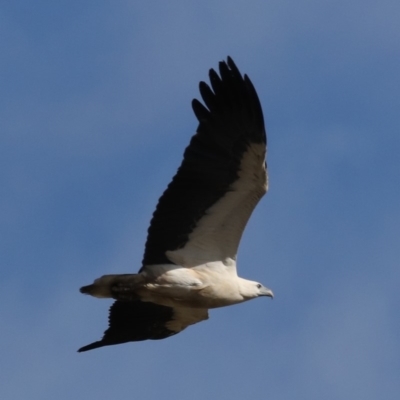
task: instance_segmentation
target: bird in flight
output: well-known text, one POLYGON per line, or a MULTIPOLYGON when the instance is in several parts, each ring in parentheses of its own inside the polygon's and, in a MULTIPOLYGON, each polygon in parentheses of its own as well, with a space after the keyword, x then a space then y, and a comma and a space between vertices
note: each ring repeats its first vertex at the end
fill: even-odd
POLYGON ((236 304, 262 296, 274 297, 272 291, 258 282, 241 278, 237 275, 236 260, 240 239, 253 210, 268 188, 268 182, 265 158, 266 154, 266 135, 261 105, 254 87, 247 75, 242 76, 232 59, 228 56, 227 61, 219 62, 219 74, 212 69, 209 73, 210 85, 200 81, 199 88, 204 105, 195 98, 191 104, 199 124, 196 132, 185 151, 181 166, 161 197, 151 220, 141 268, 137 274, 103 275, 91 284, 80 289, 81 293, 100 298, 115 298, 109 312, 109 326, 100 340, 80 348, 81 352, 105 346, 150 339, 163 339, 176 334, 191 325, 207 319, 209 309, 236 304))

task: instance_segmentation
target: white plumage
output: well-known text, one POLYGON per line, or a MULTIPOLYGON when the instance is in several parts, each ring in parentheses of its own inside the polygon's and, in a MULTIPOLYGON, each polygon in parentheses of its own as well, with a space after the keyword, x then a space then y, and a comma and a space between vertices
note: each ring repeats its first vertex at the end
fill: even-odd
POLYGON ((243 77, 230 57, 219 65, 220 77, 214 70, 210 70, 211 89, 205 82, 200 82, 200 91, 206 107, 194 99, 192 104, 199 126, 184 154, 183 162, 174 178, 160 199, 150 225, 142 267, 138 274, 107 275, 95 280, 93 284, 81 288, 81 292, 97 297, 108 297, 116 299, 110 309, 109 326, 102 339, 80 349, 84 351, 108 345, 150 339, 162 339, 182 331, 188 326, 207 319, 209 309, 231 305, 262 296, 273 296, 272 291, 259 283, 238 277, 236 267, 236 256, 242 233, 253 210, 267 190, 268 184, 265 159, 266 149, 266 138, 262 110, 255 90, 247 75, 243 77))

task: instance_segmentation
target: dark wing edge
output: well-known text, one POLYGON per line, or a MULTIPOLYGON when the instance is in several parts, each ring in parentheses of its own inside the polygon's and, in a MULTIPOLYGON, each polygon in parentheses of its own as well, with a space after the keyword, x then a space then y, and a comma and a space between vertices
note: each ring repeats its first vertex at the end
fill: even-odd
POLYGON ((109 328, 105 331, 102 339, 79 349, 78 352, 82 352, 105 346, 125 343, 132 341, 141 341, 150 339, 154 340, 163 339, 178 333, 170 330, 165 327, 166 323, 173 318, 173 308, 155 304, 153 303, 138 301, 115 301, 110 308, 109 315, 109 328))
POLYGON ((231 186, 238 178, 239 168, 243 155, 252 143, 266 144, 266 135, 261 105, 253 85, 247 75, 242 76, 232 59, 228 57, 226 62, 219 62, 220 77, 212 68, 209 73, 211 87, 204 82, 200 82, 199 87, 205 106, 194 98, 192 108, 199 122, 197 132, 192 138, 184 153, 184 159, 179 169, 159 201, 150 224, 141 271, 146 266, 157 264, 172 264, 166 255, 167 251, 176 250, 184 246, 197 223, 207 210, 229 191, 231 186))
POLYGON ((135 301, 115 301, 110 308, 109 317, 109 328, 105 331, 102 339, 80 348, 77 352, 83 352, 101 347, 131 342, 147 340, 158 340, 167 338, 180 332, 190 325, 201 321, 208 318, 208 310, 198 309, 194 310, 183 308, 173 308, 139 300, 135 301))

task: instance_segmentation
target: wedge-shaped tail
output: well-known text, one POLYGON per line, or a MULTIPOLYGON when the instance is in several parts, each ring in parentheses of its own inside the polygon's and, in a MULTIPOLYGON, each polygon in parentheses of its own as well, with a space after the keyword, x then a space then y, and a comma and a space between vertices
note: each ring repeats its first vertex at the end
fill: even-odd
POLYGON ((79 292, 99 298, 113 298, 117 300, 137 300, 136 290, 141 287, 144 281, 143 276, 138 274, 119 274, 117 275, 105 275, 95 280, 93 284, 81 287, 79 292))

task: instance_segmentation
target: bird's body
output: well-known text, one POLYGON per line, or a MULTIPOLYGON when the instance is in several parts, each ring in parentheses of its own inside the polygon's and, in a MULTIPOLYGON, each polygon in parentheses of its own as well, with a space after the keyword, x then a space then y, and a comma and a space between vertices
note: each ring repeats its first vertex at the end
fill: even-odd
POLYGON ((207 108, 194 99, 193 109, 199 121, 199 126, 184 154, 184 160, 176 175, 160 199, 150 225, 142 267, 138 274, 105 275, 95 280, 93 284, 81 288, 81 292, 97 297, 113 298, 117 300, 110 309, 109 327, 106 331, 102 340, 83 347, 80 352, 107 345, 150 339, 160 339, 176 334, 190 325, 208 319, 208 309, 232 305, 261 296, 272 296, 272 291, 257 282, 237 277, 236 262, 237 249, 245 226, 254 208, 267 190, 267 177, 265 160, 266 148, 266 137, 261 106, 253 86, 247 76, 242 77, 233 61, 229 57, 227 62, 220 63, 220 77, 210 69, 211 90, 204 82, 200 82, 200 91, 207 108))
POLYGON ((243 279, 236 275, 235 260, 229 259, 222 262, 218 261, 210 262, 190 268, 182 266, 169 264, 153 266, 150 272, 144 271, 139 274, 107 275, 95 280, 93 284, 82 288, 81 292, 100 298, 113 298, 125 301, 132 301, 138 298, 142 301, 173 307, 179 306, 184 307, 209 309, 227 306, 243 302, 257 296, 259 291, 254 290, 259 283, 243 279))

